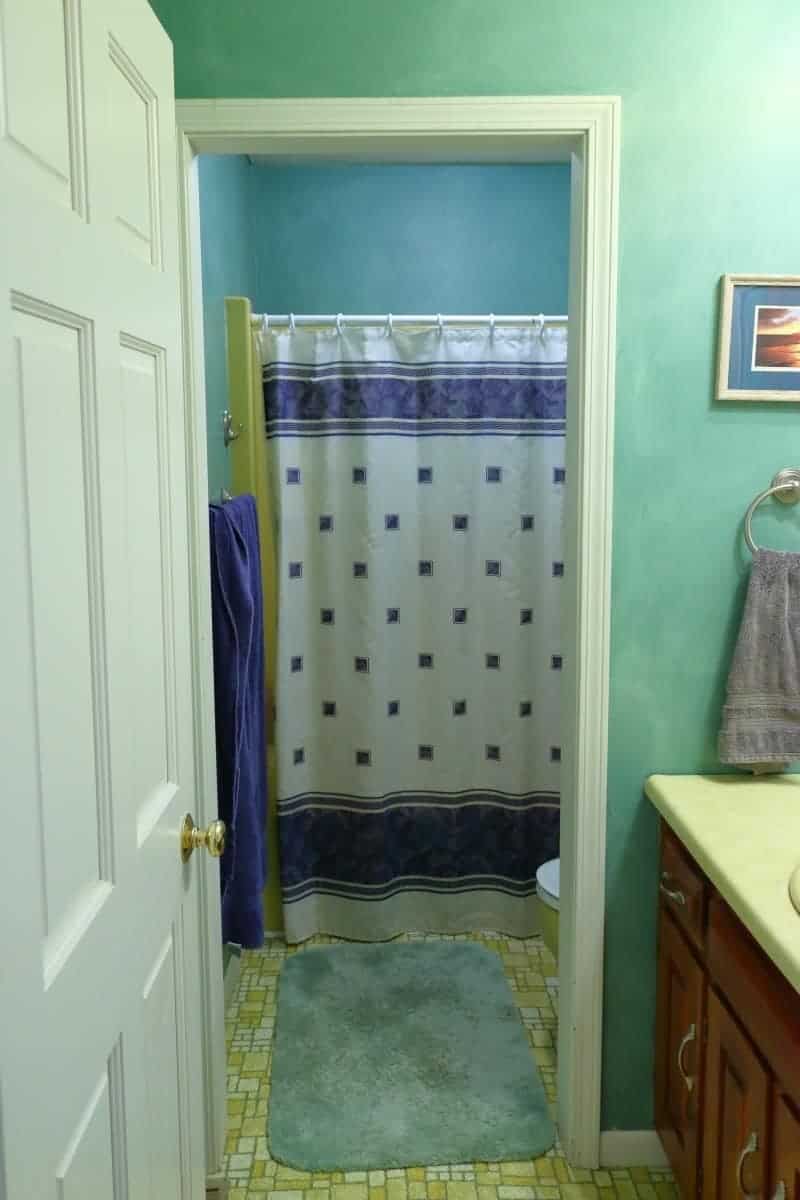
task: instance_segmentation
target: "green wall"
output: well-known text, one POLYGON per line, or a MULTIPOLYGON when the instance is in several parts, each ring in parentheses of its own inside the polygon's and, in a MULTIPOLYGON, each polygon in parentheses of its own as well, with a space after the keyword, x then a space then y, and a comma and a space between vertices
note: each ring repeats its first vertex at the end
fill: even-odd
POLYGON ((177 91, 181 97, 428 94, 621 94, 623 104, 614 539, 613 626, 607 877, 606 997, 603 1092, 604 1127, 640 1128, 651 1123, 657 825, 641 791, 647 773, 716 770, 714 735, 747 563, 739 528, 744 507, 777 469, 800 458, 800 427, 795 406, 715 404, 712 399, 718 278, 723 272, 800 272, 800 156, 797 152, 799 8, 795 0, 671 0, 667 5, 631 0, 601 4, 583 0, 438 0, 357 0, 276 5, 257 0, 152 0, 176 46, 177 91))
POLYGON ((354 165, 257 167, 251 172, 252 218, 257 259, 255 300, 259 311, 286 312, 567 312, 569 223, 569 169, 567 165, 354 165))
POLYGON ((255 262, 252 250, 248 185, 250 168, 246 157, 202 156, 199 163, 204 333, 206 373, 206 401, 208 421, 208 459, 209 495, 217 500, 221 488, 230 486, 229 454, 222 443, 221 413, 227 406, 227 381, 224 300, 227 295, 252 295, 255 287, 255 262))

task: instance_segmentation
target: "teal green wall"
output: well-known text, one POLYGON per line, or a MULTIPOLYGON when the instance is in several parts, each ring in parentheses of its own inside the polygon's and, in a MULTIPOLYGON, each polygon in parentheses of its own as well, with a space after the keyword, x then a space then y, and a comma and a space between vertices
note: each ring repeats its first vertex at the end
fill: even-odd
POLYGON ((227 406, 227 383, 224 298, 230 295, 252 295, 255 287, 255 259, 252 251, 248 184, 250 168, 246 157, 202 156, 199 163, 204 331, 206 374, 206 401, 208 420, 208 458, 209 496, 218 499, 220 488, 230 486, 229 452, 224 449, 220 415, 227 406))
POLYGON ((152 0, 176 46, 177 91, 180 96, 380 95, 578 93, 622 95, 623 107, 614 538, 613 621, 607 880, 606 994, 603 1091, 604 1127, 639 1128, 651 1123, 651 1091, 657 826, 641 790, 648 772, 715 770, 714 740, 723 683, 747 565, 739 530, 743 508, 778 468, 800 458, 800 430, 796 405, 718 405, 712 401, 718 278, 724 271, 800 273, 800 156, 797 152, 799 8, 795 0, 672 0, 667 4, 622 0, 601 4, 583 0, 438 0, 351 0, 347 3, 264 4, 263 0, 152 0))
POLYGON ((569 169, 567 165, 362 165, 258 167, 251 172, 254 240, 257 251, 256 303, 259 311, 286 312, 566 312, 569 226, 569 169))

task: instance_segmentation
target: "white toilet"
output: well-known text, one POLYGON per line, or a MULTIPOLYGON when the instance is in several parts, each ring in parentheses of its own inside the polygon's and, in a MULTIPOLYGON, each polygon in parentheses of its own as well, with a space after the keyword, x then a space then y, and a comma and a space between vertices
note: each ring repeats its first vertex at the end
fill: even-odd
POLYGON ((556 858, 543 864, 537 869, 536 882, 537 917, 543 940, 557 962, 558 958, 560 878, 560 859, 556 858))

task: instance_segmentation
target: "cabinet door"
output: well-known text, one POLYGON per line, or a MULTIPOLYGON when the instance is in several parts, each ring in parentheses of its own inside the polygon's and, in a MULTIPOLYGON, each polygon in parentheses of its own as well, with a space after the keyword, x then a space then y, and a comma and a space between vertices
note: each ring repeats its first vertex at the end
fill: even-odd
POLYGON ((700 1043, 704 1012, 705 976, 690 950, 686 940, 662 905, 659 920, 659 940, 655 1082, 655 1103, 656 1125, 683 1196, 686 1200, 697 1195, 701 1064, 700 1043))
POLYGON ((753 1200, 766 1200, 768 1154, 765 1143, 769 1094, 769 1077, 751 1044, 713 989, 709 989, 704 1115, 702 1200, 732 1200, 743 1197, 753 1200))
POLYGON ((771 1196, 776 1200, 800 1200, 800 1111, 785 1094, 777 1093, 775 1102, 771 1162, 771 1196))

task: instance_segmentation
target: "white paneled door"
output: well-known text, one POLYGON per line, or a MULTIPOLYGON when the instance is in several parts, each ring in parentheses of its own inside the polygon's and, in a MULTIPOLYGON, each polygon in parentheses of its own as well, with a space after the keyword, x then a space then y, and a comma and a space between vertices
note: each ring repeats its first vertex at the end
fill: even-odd
POLYGON ((7 1200, 193 1200, 204 1194, 203 1101, 199 1040, 197 856, 184 866, 178 853, 181 819, 194 805, 184 425, 179 323, 175 137, 171 46, 145 0, 0 0, 0 454, 2 469, 0 556, 0 771, 3 822, 0 846, 0 1196, 7 1200))

